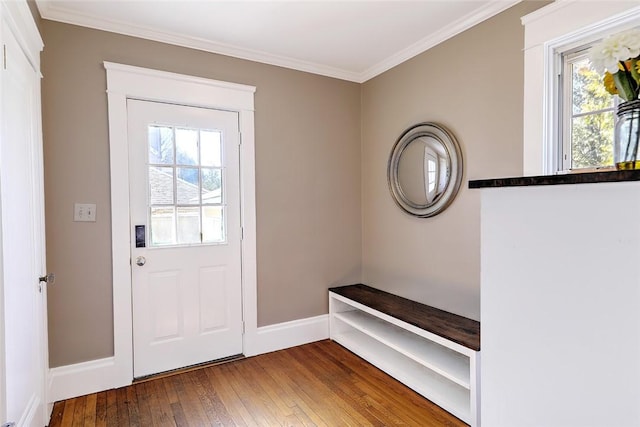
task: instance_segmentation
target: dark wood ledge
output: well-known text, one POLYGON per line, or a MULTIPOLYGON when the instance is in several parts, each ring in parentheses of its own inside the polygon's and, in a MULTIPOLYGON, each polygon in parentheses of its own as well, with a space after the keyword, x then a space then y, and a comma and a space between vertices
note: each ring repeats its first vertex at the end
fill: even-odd
POLYGON ((361 284, 330 288, 329 291, 337 294, 400 320, 476 351, 480 351, 480 323, 476 321, 389 293, 361 284))
POLYGON ((469 181, 468 185, 470 189, 503 187, 526 186, 555 185, 578 184, 613 182, 640 181, 640 170, 629 170, 627 171, 610 171, 583 173, 573 173, 554 175, 519 177, 473 180, 469 181))

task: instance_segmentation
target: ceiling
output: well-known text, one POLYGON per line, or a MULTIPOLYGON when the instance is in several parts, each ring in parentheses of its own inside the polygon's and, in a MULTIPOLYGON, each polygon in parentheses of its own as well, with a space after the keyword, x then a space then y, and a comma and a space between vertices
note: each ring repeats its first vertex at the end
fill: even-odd
POLYGON ((521 0, 336 0, 312 1, 176 0, 36 0, 41 16, 47 19, 139 37, 294 69, 361 83, 403 62, 519 2, 521 0))

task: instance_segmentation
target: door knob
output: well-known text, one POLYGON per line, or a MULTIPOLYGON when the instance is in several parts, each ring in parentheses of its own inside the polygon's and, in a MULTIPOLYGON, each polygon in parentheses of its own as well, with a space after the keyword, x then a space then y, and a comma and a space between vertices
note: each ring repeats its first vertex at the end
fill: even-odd
POLYGON ((146 262, 146 258, 143 256, 138 256, 136 259, 136 264, 139 266, 144 266, 146 262))

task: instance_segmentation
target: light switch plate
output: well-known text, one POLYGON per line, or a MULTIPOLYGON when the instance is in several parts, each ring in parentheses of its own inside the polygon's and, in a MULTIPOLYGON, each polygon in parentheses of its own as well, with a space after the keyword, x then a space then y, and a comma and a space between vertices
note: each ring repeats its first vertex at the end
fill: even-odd
POLYGON ((96 204, 80 203, 74 203, 74 221, 79 222, 96 222, 96 204))

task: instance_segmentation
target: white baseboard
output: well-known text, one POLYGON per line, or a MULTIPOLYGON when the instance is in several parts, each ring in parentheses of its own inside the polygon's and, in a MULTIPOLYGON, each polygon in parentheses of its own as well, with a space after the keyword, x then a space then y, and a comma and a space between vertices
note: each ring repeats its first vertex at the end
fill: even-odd
MULTIPOLYGON (((49 403, 89 394, 122 386, 120 370, 116 365, 114 357, 110 357, 76 364, 53 368, 49 372, 49 388, 47 396, 49 403)), ((296 346, 329 338, 329 318, 327 314, 258 328, 252 333, 245 334, 245 356, 253 356, 296 346)))
POLYGON ((296 346, 329 338, 329 319, 328 314, 276 324, 257 328, 254 334, 250 334, 245 337, 245 356, 253 356, 296 346))
POLYGON ((110 389, 118 386, 121 384, 114 384, 116 365, 113 357, 89 361, 50 369, 48 400, 51 403, 67 399, 110 389))

